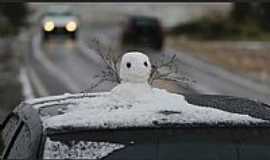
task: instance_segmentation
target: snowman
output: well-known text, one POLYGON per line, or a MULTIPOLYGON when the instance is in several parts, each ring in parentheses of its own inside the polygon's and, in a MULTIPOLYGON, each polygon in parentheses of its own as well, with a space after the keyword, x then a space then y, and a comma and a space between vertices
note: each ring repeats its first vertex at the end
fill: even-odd
POLYGON ((140 52, 129 52, 125 54, 124 54, 121 60, 120 67, 120 71, 119 69, 120 75, 121 83, 111 90, 112 95, 131 101, 136 100, 143 100, 143 99, 152 95, 152 89, 150 85, 149 86, 148 81, 151 71, 151 64, 149 59, 148 56, 140 52))

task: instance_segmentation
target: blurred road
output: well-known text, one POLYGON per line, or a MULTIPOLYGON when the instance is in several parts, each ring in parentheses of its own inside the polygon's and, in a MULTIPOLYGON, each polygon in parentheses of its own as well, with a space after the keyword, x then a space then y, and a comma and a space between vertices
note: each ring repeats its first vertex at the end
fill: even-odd
MULTIPOLYGON (((34 32, 32 39, 32 52, 28 54, 28 61, 27 72, 36 96, 43 96, 61 94, 68 92, 74 93, 83 91, 90 87, 90 84, 96 81, 95 76, 105 68, 105 67, 100 58, 92 48, 90 48, 91 42, 95 39, 97 39, 105 45, 109 45, 119 49, 119 41, 121 30, 121 23, 96 23, 93 21, 81 27, 78 40, 74 41, 59 37, 59 38, 52 39, 47 42, 42 42, 39 34, 34 32)), ((167 55, 176 54, 178 59, 177 62, 181 73, 185 73, 186 76, 197 82, 190 86, 190 88, 180 87, 174 84, 158 84, 157 87, 162 87, 174 92, 184 93, 222 94, 248 98, 261 101, 270 104, 270 92, 264 87, 240 77, 232 74, 194 58, 186 54, 166 48, 163 53, 148 53, 152 61, 157 59, 162 55, 167 55)), ((106 91, 111 89, 116 84, 113 84, 108 82, 92 91, 106 91)))
MULTIPOLYGON (((190 56, 188 53, 183 53, 179 51, 176 51, 170 48, 166 48, 162 53, 153 53, 149 52, 148 54, 151 60, 157 60, 160 56, 177 55, 177 64, 179 69, 179 73, 185 76, 190 78, 196 82, 192 84, 191 83, 190 88, 180 87, 173 84, 167 85, 165 88, 170 90, 174 92, 183 93, 190 93, 213 94, 231 95, 233 96, 242 97, 260 101, 266 103, 270 104, 270 91, 268 86, 265 86, 252 81, 244 77, 239 76, 224 70, 216 66, 209 64, 208 63, 190 56)), ((117 26, 108 27, 106 31, 97 32, 108 42, 114 42, 119 39, 121 31, 117 26)), ((90 39, 85 39, 85 41, 90 41, 90 39)))
MULTIPOLYGON (((90 84, 95 81, 94 77, 102 70, 104 69, 104 65, 96 62, 84 53, 82 53, 84 49, 79 49, 77 42, 65 39, 53 39, 45 43, 41 43, 40 36, 34 36, 32 42, 32 51, 33 51, 29 57, 29 63, 32 73, 36 74, 40 82, 38 83, 33 82, 35 90, 38 96, 45 96, 50 95, 61 94, 67 92, 71 92, 73 93, 80 92, 90 87, 90 84), (40 88, 44 88, 41 90, 46 90, 45 92, 43 91, 40 95, 40 88)), ((112 84, 107 84, 99 87, 97 91, 104 91, 112 88, 112 84)), ((30 75, 30 81, 32 79, 30 75)))

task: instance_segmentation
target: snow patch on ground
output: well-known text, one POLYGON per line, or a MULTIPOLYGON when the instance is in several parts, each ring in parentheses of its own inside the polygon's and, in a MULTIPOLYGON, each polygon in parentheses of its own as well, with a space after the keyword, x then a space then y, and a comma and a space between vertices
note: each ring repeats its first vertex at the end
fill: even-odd
POLYGON ((71 102, 77 102, 76 100, 77 98, 80 102, 82 97, 86 97, 90 98, 104 95, 108 95, 110 93, 106 92, 101 92, 99 93, 82 93, 74 94, 66 93, 62 95, 51 96, 43 97, 36 98, 27 100, 26 101, 27 104, 34 105, 34 108, 37 109, 48 106, 49 105, 56 105, 61 103, 62 101, 66 103, 71 102))
POLYGON ((29 79, 26 72, 26 69, 22 67, 20 70, 19 79, 22 85, 23 91, 23 95, 25 100, 34 98, 33 89, 32 87, 29 79))
POLYGON ((70 145, 65 144, 58 141, 53 141, 49 138, 47 138, 45 146, 43 158, 46 159, 92 159, 90 160, 100 159, 104 157, 117 150, 124 148, 124 145, 120 144, 105 142, 97 142, 83 141, 75 142, 74 140, 69 143, 70 145))
MULTIPOLYGON (((232 113, 217 109, 208 107, 202 107, 190 104, 185 100, 184 96, 170 93, 164 90, 152 88, 150 93, 137 92, 142 96, 130 97, 111 93, 91 98, 87 98, 73 101, 73 104, 68 105, 63 114, 50 117, 43 117, 45 128, 51 128, 58 129, 70 127, 108 128, 131 127, 143 127, 156 126, 156 124, 166 124, 170 123, 179 124, 205 123, 209 124, 226 123, 240 124, 263 123, 266 121, 248 116, 235 113, 232 113)), ((124 89, 126 94, 130 94, 128 91, 139 87, 129 88, 124 89)), ((124 88, 122 84, 117 87, 124 88)))

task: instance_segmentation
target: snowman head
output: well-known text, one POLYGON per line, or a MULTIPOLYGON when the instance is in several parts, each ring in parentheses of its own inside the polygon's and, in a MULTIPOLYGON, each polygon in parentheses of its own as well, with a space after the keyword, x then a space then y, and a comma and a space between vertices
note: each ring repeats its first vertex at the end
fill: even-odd
POLYGON ((127 52, 122 58, 120 66, 120 77, 122 81, 123 82, 127 82, 142 83, 147 82, 148 79, 151 72, 151 65, 148 56, 145 55, 145 54, 138 52, 127 52))

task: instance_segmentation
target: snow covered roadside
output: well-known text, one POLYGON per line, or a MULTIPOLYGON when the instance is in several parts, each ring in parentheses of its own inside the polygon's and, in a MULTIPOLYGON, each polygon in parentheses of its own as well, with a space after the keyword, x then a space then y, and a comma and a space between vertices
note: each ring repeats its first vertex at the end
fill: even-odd
POLYGON ((142 95, 143 99, 124 99, 120 96, 113 96, 109 94, 101 95, 96 97, 77 100, 72 100, 72 104, 67 106, 64 114, 58 115, 51 117, 43 117, 44 121, 44 128, 59 129, 68 127, 97 128, 107 128, 136 127, 153 127, 164 124, 177 124, 181 125, 197 123, 216 124, 220 123, 237 124, 266 123, 266 121, 252 117, 248 115, 242 115, 208 107, 202 107, 190 104, 186 102, 183 96, 175 94, 169 93, 167 91, 158 89, 152 89, 152 94, 148 94, 142 95))
POLYGON ((26 69, 23 66, 20 70, 19 79, 22 85, 22 89, 23 95, 25 100, 34 98, 33 89, 31 85, 30 81, 27 75, 26 69))

